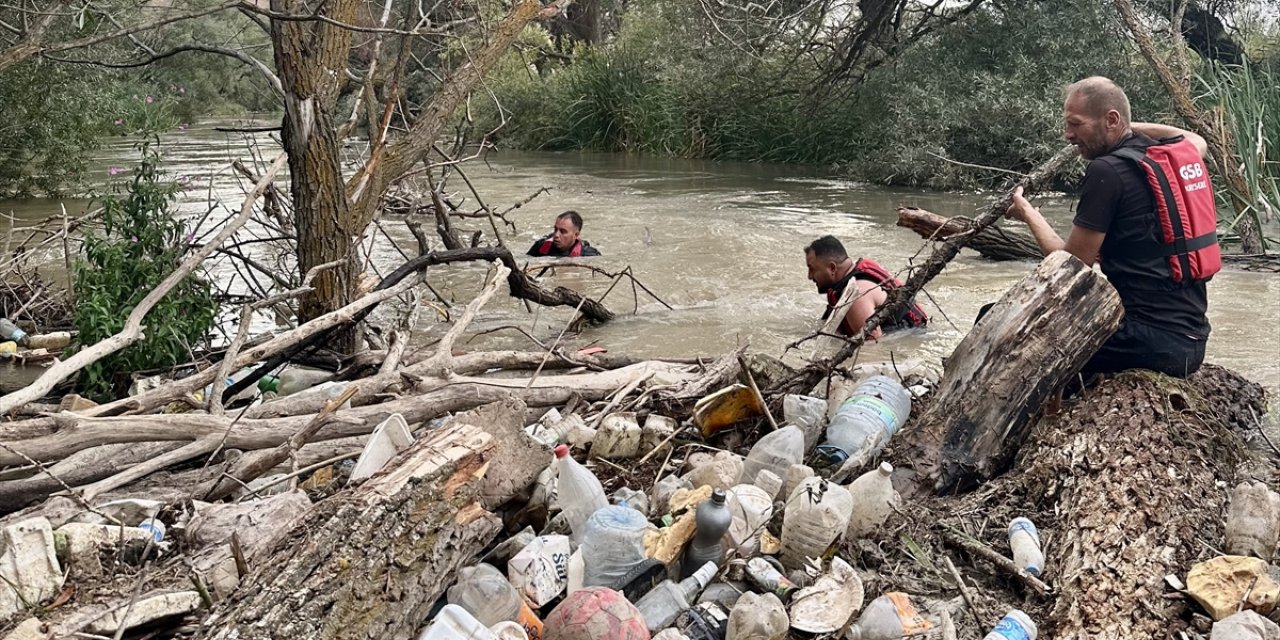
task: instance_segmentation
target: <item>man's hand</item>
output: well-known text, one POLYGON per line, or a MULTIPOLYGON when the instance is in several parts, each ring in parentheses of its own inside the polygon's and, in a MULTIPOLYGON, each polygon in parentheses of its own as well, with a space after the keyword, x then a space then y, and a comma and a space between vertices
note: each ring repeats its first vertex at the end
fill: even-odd
POLYGON ((1023 189, 1021 185, 1015 188, 1010 205, 1005 215, 1007 218, 1027 223, 1036 218, 1042 218, 1040 212, 1034 207, 1030 203, 1023 195, 1023 189))

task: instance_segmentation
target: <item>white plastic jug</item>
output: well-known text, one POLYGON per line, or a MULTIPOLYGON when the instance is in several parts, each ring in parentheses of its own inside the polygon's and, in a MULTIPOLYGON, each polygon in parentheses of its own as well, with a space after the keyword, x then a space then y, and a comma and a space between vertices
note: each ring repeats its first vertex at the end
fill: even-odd
POLYGON ((648 527, 647 519, 637 511, 628 507, 616 505, 608 505, 595 511, 587 520, 581 546, 582 558, 584 568, 583 587, 604 586, 619 590, 623 586, 620 580, 645 559, 645 554, 643 538, 648 527))
POLYGON ((893 512, 894 507, 900 503, 900 495, 894 490, 890 477, 894 469, 889 462, 882 462, 878 468, 859 477, 848 487, 853 499, 853 507, 845 540, 855 540, 864 537, 883 524, 893 512))
POLYGON ((600 482, 590 470, 575 461, 569 454, 569 446, 560 445, 555 448, 555 462, 557 477, 557 502, 570 526, 572 542, 576 545, 581 542, 588 518, 597 510, 609 505, 606 495, 600 482))
POLYGON ((750 558, 758 552, 760 536, 773 514, 773 500, 766 490, 752 484, 739 484, 727 490, 726 504, 733 518, 728 531, 728 536, 733 546, 738 550, 740 557, 750 558))
POLYGON ((818 447, 818 451, 831 463, 841 463, 853 456, 864 454, 873 458, 910 417, 911 395, 899 382, 884 376, 872 376, 858 385, 851 397, 842 404, 828 426, 826 442, 818 447))
POLYGON ((420 636, 418 640, 529 640, 528 636, 519 625, 513 622, 503 622, 491 628, 485 626, 463 608, 457 605, 449 604, 442 609, 433 622, 420 636))
POLYGON ((781 559, 785 567, 792 569, 803 566, 807 558, 821 557, 846 531, 852 509, 852 498, 848 490, 817 476, 808 478, 799 485, 787 500, 782 531, 782 552, 781 559))
POLYGON ((744 463, 739 483, 755 483, 757 474, 760 470, 767 469, 779 477, 784 477, 786 471, 791 465, 802 462, 804 453, 804 434, 799 427, 792 425, 767 434, 756 442, 751 449, 744 463))

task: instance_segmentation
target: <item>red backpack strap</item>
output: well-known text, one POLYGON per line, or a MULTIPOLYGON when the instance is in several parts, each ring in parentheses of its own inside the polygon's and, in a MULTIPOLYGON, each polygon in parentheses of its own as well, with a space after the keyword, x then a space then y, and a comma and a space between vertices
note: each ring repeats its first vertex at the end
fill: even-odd
POLYGON ((552 240, 548 239, 544 239, 538 246, 538 253, 543 256, 546 256, 550 254, 553 245, 552 240))
POLYGON ((583 245, 581 240, 577 240, 573 246, 568 255, 571 257, 581 257, 583 245))

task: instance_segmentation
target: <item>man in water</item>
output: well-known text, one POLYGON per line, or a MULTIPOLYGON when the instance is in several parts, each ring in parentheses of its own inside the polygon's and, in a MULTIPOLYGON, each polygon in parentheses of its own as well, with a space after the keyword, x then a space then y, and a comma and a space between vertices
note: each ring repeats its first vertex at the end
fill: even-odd
POLYGON ((1027 224, 1045 255, 1063 249, 1089 265, 1101 262, 1103 272, 1119 294, 1126 314, 1118 330, 1083 367, 1084 373, 1109 373, 1131 368, 1146 368, 1182 378, 1202 366, 1208 334, 1206 282, 1222 264, 1215 234, 1216 218, 1212 191, 1202 158, 1207 148, 1203 137, 1168 125, 1132 122, 1129 102, 1123 90, 1105 77, 1091 77, 1069 86, 1065 92, 1064 136, 1089 161, 1071 231, 1065 242, 1017 189, 1007 216, 1027 224))
POLYGON ((527 254, 531 256, 571 257, 580 257, 601 256, 600 252, 580 237, 583 222, 581 216, 575 211, 570 210, 562 213, 556 218, 552 233, 538 240, 532 245, 527 254))
MULTIPOLYGON (((859 292, 852 298, 839 328, 842 335, 855 335, 862 331, 867 319, 888 299, 888 292, 902 286, 902 282, 872 260, 861 258, 856 261, 849 256, 841 242, 833 236, 825 235, 805 247, 808 277, 827 298, 827 307, 823 317, 824 322, 831 315, 848 285, 852 282, 859 292)), ((878 326, 869 337, 878 338, 886 331, 922 326, 928 323, 928 316, 913 298, 906 309, 878 326)))

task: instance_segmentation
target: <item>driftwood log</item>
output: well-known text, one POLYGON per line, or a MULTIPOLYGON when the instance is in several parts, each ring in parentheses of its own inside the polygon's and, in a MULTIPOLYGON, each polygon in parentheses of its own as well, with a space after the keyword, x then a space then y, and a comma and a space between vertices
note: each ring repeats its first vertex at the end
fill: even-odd
POLYGON ((1103 277, 1068 253, 1059 251, 1046 258, 1033 273, 1012 287, 960 343, 945 364, 942 382, 926 415, 902 436, 910 445, 917 473, 941 493, 967 489, 1008 469, 1027 434, 1030 422, 1048 396, 1060 388, 1115 331, 1124 313, 1118 294, 1103 277))
POLYGON ((480 492, 487 467, 509 463, 497 458, 498 438, 461 420, 432 432, 389 463, 388 468, 348 494, 321 502, 273 548, 269 559, 249 568, 249 575, 232 597, 219 605, 198 637, 206 639, 271 639, 285 637, 324 639, 411 639, 425 622, 436 599, 453 582, 457 569, 473 561, 501 528, 500 520, 482 506, 480 492))
MULTIPOLYGON (((1013 230, 995 223, 980 230, 966 241, 966 248, 974 250, 986 258, 998 261, 1031 259, 1040 260, 1043 254, 1034 238, 1025 232, 1013 230)), ((971 231, 974 227, 973 221, 962 216, 946 217, 926 210, 913 207, 898 207, 898 226, 908 228, 924 238, 931 240, 946 240, 954 236, 971 231)))

